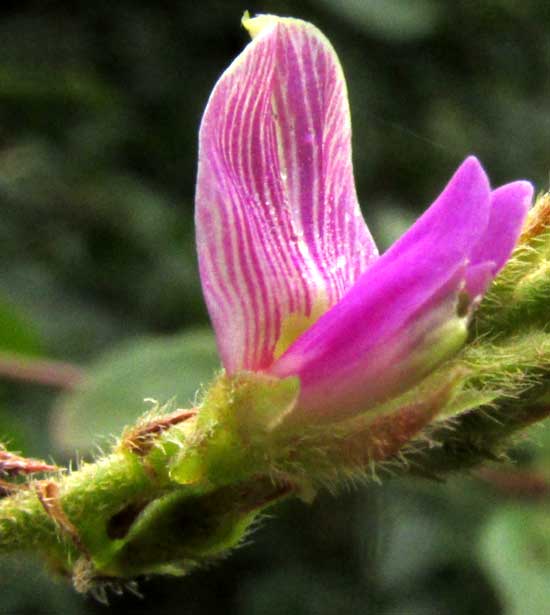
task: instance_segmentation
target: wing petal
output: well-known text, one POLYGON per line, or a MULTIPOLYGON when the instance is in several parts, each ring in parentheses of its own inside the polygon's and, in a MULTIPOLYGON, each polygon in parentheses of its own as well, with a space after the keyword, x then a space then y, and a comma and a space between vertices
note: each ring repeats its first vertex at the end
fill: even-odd
MULTIPOLYGON (((269 373, 280 377, 299 376, 301 383, 301 395, 297 406, 303 414, 314 412, 329 419, 340 418, 364 411, 401 393, 417 383, 442 361, 455 352, 465 340, 467 332, 467 313, 462 304, 472 251, 486 232, 491 209, 491 195, 488 179, 476 158, 469 158, 459 168, 441 195, 415 225, 366 271, 342 300, 303 334, 273 366, 269 373)), ((476 264, 479 278, 487 278, 495 268, 492 260, 476 264)))

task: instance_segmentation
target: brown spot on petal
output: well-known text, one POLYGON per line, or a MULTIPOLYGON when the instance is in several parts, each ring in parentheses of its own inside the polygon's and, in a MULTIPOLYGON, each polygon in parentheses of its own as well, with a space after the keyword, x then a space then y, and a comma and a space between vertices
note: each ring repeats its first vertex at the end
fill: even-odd
POLYGON ((471 305, 472 301, 471 297, 465 292, 461 292, 458 296, 458 300, 457 304, 456 313, 459 318, 463 318, 467 316, 470 310, 471 305))

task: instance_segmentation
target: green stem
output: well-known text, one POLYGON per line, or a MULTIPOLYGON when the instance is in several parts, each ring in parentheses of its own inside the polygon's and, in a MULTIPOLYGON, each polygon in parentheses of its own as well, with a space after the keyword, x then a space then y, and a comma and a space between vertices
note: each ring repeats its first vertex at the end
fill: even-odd
POLYGON ((200 563, 216 558, 239 542, 259 511, 288 494, 289 486, 275 484, 265 476, 246 476, 230 485, 214 485, 207 479, 185 485, 171 477, 171 469, 184 446, 198 439, 197 422, 191 412, 178 412, 155 419, 128 432, 112 454, 52 480, 31 481, 28 487, 0 501, 0 552, 27 551, 39 552, 62 574, 73 576, 77 589, 86 590, 101 582, 128 579, 145 573, 162 573, 181 574, 200 563))

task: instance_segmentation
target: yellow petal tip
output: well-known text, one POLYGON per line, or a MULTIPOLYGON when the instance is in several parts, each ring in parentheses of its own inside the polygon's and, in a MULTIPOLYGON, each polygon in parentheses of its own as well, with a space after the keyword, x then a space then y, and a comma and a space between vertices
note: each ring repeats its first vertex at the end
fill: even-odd
POLYGON ((272 15, 267 15, 261 14, 251 18, 248 11, 245 11, 241 20, 242 25, 248 32, 252 39, 256 38, 259 34, 267 28, 273 27, 280 19, 279 17, 272 15))

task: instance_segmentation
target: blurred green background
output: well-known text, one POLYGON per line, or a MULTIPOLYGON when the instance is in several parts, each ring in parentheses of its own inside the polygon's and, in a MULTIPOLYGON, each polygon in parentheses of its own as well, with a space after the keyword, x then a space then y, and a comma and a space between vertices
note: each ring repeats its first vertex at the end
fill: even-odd
MULTIPOLYGON (((302 17, 317 24, 336 46, 347 76, 353 118, 356 179, 364 214, 380 246, 385 248, 437 194, 461 160, 470 153, 480 156, 495 185, 521 177, 532 179, 539 191, 547 188, 550 163, 550 11, 547 1, 361 0, 152 2, 123 0, 3 2, 0 9, 0 352, 72 362, 88 374, 84 385, 75 393, 0 377, 0 440, 27 454, 63 461, 90 453, 146 408, 144 396, 186 404, 218 365, 197 275, 192 219, 198 127, 204 104, 218 76, 248 41, 239 22, 244 9, 302 17)), ((394 481, 334 496, 322 495, 310 506, 296 502, 279 507, 255 534, 252 542, 215 567, 183 579, 151 579, 140 582, 144 598, 111 595, 109 608, 76 594, 62 581, 52 582, 36 563, 22 558, 0 560, 0 613, 23 614, 132 612, 149 613, 296 615, 544 614, 550 612, 550 516, 544 481, 550 477, 549 435, 540 427, 514 456, 521 480, 455 479, 444 485, 394 481)))

